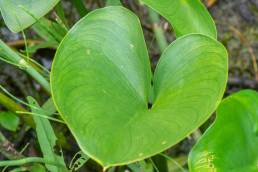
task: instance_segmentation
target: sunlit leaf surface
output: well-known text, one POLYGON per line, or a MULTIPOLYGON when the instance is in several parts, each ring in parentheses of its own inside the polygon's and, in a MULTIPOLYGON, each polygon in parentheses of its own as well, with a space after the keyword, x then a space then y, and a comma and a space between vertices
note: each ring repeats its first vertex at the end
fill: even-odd
POLYGON ((124 164, 140 160, 158 153, 177 143, 203 123, 216 108, 222 97, 225 88, 227 77, 227 53, 224 47, 214 39, 200 34, 192 34, 179 38, 165 50, 157 66, 154 76, 154 96, 152 108, 148 109, 148 100, 151 88, 151 72, 149 59, 140 23, 137 17, 127 9, 118 7, 108 7, 94 11, 85 17, 74 26, 63 40, 57 51, 51 73, 51 83, 53 99, 60 113, 75 137, 80 147, 85 153, 105 167, 124 164))

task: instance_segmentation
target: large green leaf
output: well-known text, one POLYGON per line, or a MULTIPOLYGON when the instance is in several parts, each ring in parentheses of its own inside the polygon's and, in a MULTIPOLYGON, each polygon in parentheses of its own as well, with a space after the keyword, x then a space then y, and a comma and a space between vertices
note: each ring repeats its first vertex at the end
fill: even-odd
POLYGON ((177 143, 203 123, 215 109, 222 97, 225 88, 227 77, 227 52, 221 44, 212 38, 198 34, 188 35, 177 40, 166 49, 157 67, 154 77, 154 99, 152 108, 148 110, 148 99, 150 95, 151 79, 150 64, 139 19, 130 11, 122 7, 117 6, 100 9, 89 14, 81 20, 71 29, 62 42, 57 51, 53 64, 51 74, 51 87, 53 98, 58 110, 72 132, 82 150, 105 167, 124 164, 140 160, 160 152, 177 143))
POLYGON ((250 90, 245 90, 232 95, 222 102, 217 111, 217 118, 215 122, 205 133, 194 147, 190 154, 189 161, 189 166, 192 172, 257 172, 258 170, 258 93, 250 90))
POLYGON ((193 33, 199 33, 207 35, 212 37, 215 38, 217 37, 217 33, 215 24, 212 18, 209 13, 205 7, 200 1, 201 0, 140 0, 142 1, 147 5, 154 9, 155 10, 167 19, 172 25, 178 37, 186 34, 193 33))
POLYGON ((50 11, 58 2, 60 0, 0 0, 0 7, 1 13, 3 17, 8 28, 14 32, 18 32, 28 27, 34 23, 40 18, 50 11))

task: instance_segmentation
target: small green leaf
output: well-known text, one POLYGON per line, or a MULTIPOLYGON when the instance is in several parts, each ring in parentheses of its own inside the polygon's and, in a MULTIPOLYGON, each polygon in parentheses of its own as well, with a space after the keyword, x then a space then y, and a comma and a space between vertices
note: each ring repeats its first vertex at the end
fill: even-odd
MULTIPOLYGON (((56 137, 53 129, 48 119, 42 118, 38 116, 33 116, 36 126, 36 130, 38 139, 43 156, 46 161, 53 162, 63 165, 63 168, 52 165, 46 165, 47 169, 51 171, 52 172, 62 172, 66 171, 65 164, 64 160, 62 156, 56 154, 54 149, 56 145, 57 138, 56 137)), ((28 101, 30 105, 35 108, 31 109, 33 113, 38 114, 45 115, 49 115, 47 111, 46 113, 45 110, 41 108, 38 104, 32 97, 27 97, 28 101)))
POLYGON ((12 112, 0 112, 0 125, 8 130, 12 131, 16 131, 18 127, 19 123, 19 117, 17 117, 17 115, 12 112))
POLYGON ((244 90, 230 96, 222 102, 217 111, 217 118, 215 122, 205 133, 191 151, 189 158, 189 166, 192 172, 241 172, 258 172, 258 93, 251 90, 244 90))
POLYGON ((205 7, 200 1, 201 0, 140 0, 142 1, 147 5, 154 9, 155 10, 168 20, 172 25, 178 37, 181 36, 191 33, 200 33, 211 37, 216 39, 217 35, 216 27, 214 21, 205 7))
POLYGON ((30 26, 43 16, 49 12, 59 1, 60 0, 7 0, 0 0, 0 7, 1 13, 6 24, 10 30, 14 32, 18 32, 21 31, 30 26))
POLYGON ((123 7, 114 6, 100 9, 90 13, 76 24, 65 37, 58 49, 53 64, 51 74, 51 86, 53 99, 62 117, 72 132, 83 152, 98 162, 106 168, 112 166, 126 164, 141 160, 161 152, 180 141, 203 123, 211 114, 215 110, 221 99, 225 89, 227 77, 227 53, 224 47, 216 40, 204 35, 192 34, 179 38, 165 50, 157 66, 154 76, 154 99, 152 108, 148 110, 148 101, 151 84, 151 68, 141 26, 137 16, 123 7))

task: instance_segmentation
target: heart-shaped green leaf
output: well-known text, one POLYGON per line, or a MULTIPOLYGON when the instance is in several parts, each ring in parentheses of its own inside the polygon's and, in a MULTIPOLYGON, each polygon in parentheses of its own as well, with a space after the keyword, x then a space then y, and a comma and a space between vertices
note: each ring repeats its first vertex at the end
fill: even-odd
POLYGON ((142 0, 145 4, 149 6, 155 10, 167 19, 172 25, 178 37, 184 35, 191 33, 199 33, 210 36, 216 39, 217 35, 216 27, 214 21, 205 7, 200 1, 201 0, 142 0))
POLYGON ((0 0, 0 7, 1 13, 3 17, 8 28, 14 32, 18 32, 28 27, 34 23, 40 18, 50 11, 58 2, 60 0, 0 0))
POLYGON ((198 34, 192 34, 180 38, 170 45, 163 54, 154 75, 153 102, 152 108, 148 110, 148 98, 151 91, 151 70, 146 47, 140 23, 137 17, 127 9, 118 6, 116 7, 108 7, 94 11, 86 16, 71 29, 62 42, 58 49, 53 63, 51 75, 51 84, 53 99, 60 113, 75 137, 80 147, 85 153, 105 167, 119 165, 140 160, 158 153, 168 148, 181 140, 205 121, 215 109, 222 97, 225 88, 227 77, 227 52, 221 44, 212 38, 198 34))
POLYGON ((189 165, 191 172, 257 172, 258 170, 258 93, 250 90, 244 90, 227 98, 222 102, 217 111, 217 118, 215 122, 205 133, 191 151, 189 158, 189 165))

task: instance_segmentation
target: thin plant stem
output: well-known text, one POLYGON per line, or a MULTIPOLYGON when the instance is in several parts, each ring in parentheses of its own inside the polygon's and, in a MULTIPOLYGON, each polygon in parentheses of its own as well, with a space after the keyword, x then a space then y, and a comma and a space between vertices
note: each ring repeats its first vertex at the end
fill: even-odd
POLYGON ((23 114, 32 115, 47 119, 57 122, 64 124, 65 124, 65 122, 61 120, 51 117, 44 115, 39 114, 31 112, 17 111, 15 112, 18 114, 23 114))
POLYGON ((24 70, 38 82, 50 95, 50 85, 48 81, 35 69, 27 62, 14 51, 9 47, 1 40, 0 41, 0 47, 5 53, 6 54, 5 59, 10 61, 20 66, 22 66, 23 71, 24 70))
POLYGON ((150 157, 150 161, 153 167, 156 172, 159 172, 159 170, 156 165, 150 157))
MULTIPOLYGON (((50 113, 49 112, 43 109, 36 107, 38 106, 34 106, 30 104, 29 104, 26 102, 16 97, 9 92, 0 84, 0 90, 1 90, 7 95, 14 100, 28 107, 33 109, 40 110, 46 113, 50 113)), ((57 113, 52 113, 57 115, 59 114, 57 113)), ((20 110, 15 110, 17 111, 12 111, 15 112, 20 110)), ((27 112, 26 110, 23 111, 27 112)), ((47 100, 46 102, 48 102, 47 100)))
POLYGON ((149 17, 152 23, 153 29, 157 42, 159 48, 161 53, 163 52, 168 45, 167 41, 165 37, 164 32, 162 28, 159 23, 160 23, 160 19, 158 14, 156 12, 149 8, 148 10, 149 14, 149 17))
POLYGON ((160 153, 160 155, 174 163, 182 172, 186 172, 186 170, 176 161, 170 157, 162 153, 160 153))
POLYGON ((63 165, 59 164, 58 164, 55 162, 46 161, 44 158, 38 157, 28 157, 26 158, 14 160, 10 160, 0 161, 0 167, 9 166, 18 166, 23 165, 29 163, 42 163, 46 164, 53 165, 61 167, 63 167, 63 165))
POLYGON ((26 37, 24 30, 22 30, 22 33, 24 41, 25 48, 26 54, 26 60, 29 61, 30 57, 29 56, 28 45, 26 37))

